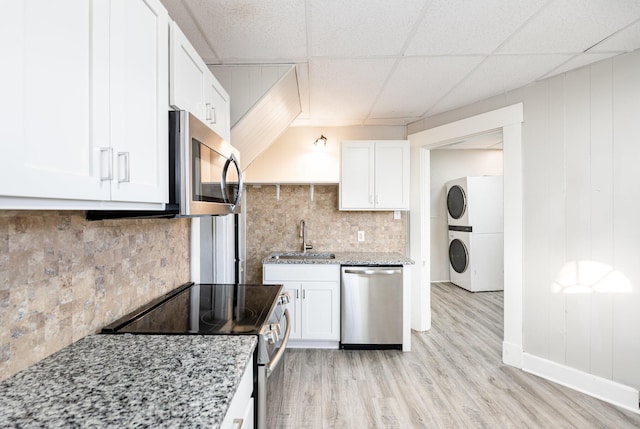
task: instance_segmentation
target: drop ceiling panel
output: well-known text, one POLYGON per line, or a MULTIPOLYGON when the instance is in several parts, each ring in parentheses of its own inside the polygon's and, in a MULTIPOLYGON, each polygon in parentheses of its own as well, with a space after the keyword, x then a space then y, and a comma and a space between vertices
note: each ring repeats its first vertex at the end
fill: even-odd
POLYGON ((326 119, 342 119, 347 118, 363 120, 373 104, 385 81, 395 61, 391 59, 348 59, 344 60, 326 59, 316 59, 310 65, 310 113, 315 117, 326 119))
POLYGON ((629 52, 637 49, 640 45, 640 21, 636 21, 635 23, 615 34, 613 36, 599 44, 589 51, 590 53, 607 52, 629 52))
POLYGON ((554 69, 572 57, 569 55, 555 55, 492 56, 484 62, 467 78, 428 113, 442 112, 509 91, 527 84, 554 69))
POLYGON ((291 58, 302 59, 307 57, 306 43, 305 2, 294 0, 265 1, 261 0, 188 0, 187 5, 194 11, 194 17, 220 59, 226 63, 243 62, 251 63, 268 62, 289 62, 291 58))
POLYGON ((519 27, 545 4, 549 0, 533 0, 524 2, 509 0, 486 0, 480 1, 458 0, 435 0, 430 3, 425 16, 418 30, 407 49, 406 55, 444 55, 467 54, 488 54, 492 52, 502 43, 519 27))
POLYGON ((386 0, 351 0, 347 2, 343 0, 312 0, 310 4, 311 56, 340 57, 353 57, 391 55, 397 55, 401 50, 408 36, 415 25, 425 1, 421 0, 405 0, 400 3, 386 0))
POLYGON ((371 113, 371 118, 414 117, 419 117, 438 101, 478 65, 485 57, 477 56, 408 58, 401 60, 387 83, 371 113))
POLYGON ((640 14, 640 1, 634 0, 566 0, 552 2, 531 20, 498 51, 505 53, 576 53, 584 51, 621 28, 635 21, 640 14))

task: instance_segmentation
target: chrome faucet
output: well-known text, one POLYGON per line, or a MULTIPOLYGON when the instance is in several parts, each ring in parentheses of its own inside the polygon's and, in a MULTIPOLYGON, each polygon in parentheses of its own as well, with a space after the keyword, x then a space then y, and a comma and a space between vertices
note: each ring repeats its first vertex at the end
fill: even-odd
POLYGON ((306 224, 304 219, 300 221, 300 227, 299 225, 300 232, 300 236, 303 240, 302 245, 302 251, 304 254, 308 250, 314 249, 313 248, 312 244, 306 242, 306 237, 305 228, 306 224))

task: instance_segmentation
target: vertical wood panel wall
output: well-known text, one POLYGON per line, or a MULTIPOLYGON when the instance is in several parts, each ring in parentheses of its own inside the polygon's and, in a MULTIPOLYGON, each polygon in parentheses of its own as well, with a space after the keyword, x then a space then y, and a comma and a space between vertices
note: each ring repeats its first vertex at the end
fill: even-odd
POLYGON ((523 140, 524 208, 524 248, 523 335, 525 352, 639 389, 640 385, 640 254, 640 205, 640 50, 596 63, 475 104, 409 125, 409 134, 520 102, 524 104, 523 140), (627 276, 633 288, 631 293, 619 294, 596 293, 572 295, 551 293, 551 285, 558 272, 567 261, 592 260, 610 265, 627 276))
POLYGON ((640 337, 637 330, 640 324, 640 236, 636 227, 640 205, 640 168, 640 54, 634 53, 609 60, 546 80, 526 89, 524 93, 525 121, 524 127, 525 215, 524 347, 526 352, 596 375, 635 387, 640 387, 640 337), (550 286, 565 262, 586 260, 604 263, 623 272, 634 286, 631 294, 555 294, 550 286))

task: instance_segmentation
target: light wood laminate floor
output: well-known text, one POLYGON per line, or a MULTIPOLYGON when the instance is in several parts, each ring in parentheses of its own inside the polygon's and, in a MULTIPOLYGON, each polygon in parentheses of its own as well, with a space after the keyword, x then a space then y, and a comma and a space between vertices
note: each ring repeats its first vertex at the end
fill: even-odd
POLYGON ((352 351, 305 349, 287 350, 285 367, 287 395, 273 427, 284 428, 555 428, 640 428, 640 415, 622 409, 500 363, 503 323, 503 292, 486 292, 473 294, 448 283, 433 283, 432 288, 432 329, 428 332, 412 334, 412 352, 388 351, 352 351))

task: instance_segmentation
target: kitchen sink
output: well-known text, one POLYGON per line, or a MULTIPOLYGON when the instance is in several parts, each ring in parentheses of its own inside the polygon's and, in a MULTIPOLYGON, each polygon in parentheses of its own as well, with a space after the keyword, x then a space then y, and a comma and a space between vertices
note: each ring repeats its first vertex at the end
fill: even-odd
POLYGON ((275 253, 270 256, 270 259, 311 259, 315 260, 328 259, 335 259, 335 254, 331 253, 312 253, 306 252, 308 253, 298 252, 284 252, 280 253, 275 253))

